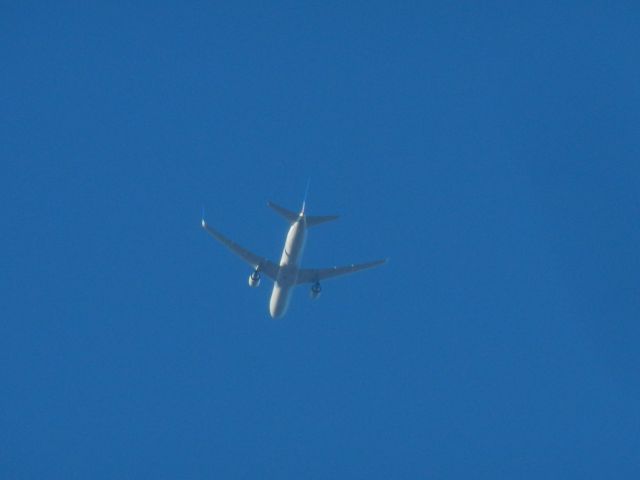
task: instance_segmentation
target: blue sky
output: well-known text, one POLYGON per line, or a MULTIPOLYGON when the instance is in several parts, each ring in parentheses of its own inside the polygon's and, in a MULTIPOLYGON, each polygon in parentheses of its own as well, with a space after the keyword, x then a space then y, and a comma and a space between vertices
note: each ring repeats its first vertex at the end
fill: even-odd
POLYGON ((344 2, 251 4, 193 2, 87 5, 83 2, 23 3, 5 6, 0 17, 1 90, 0 171, 3 264, 0 333, 0 477, 5 478, 592 478, 640 476, 640 353, 639 244, 640 10, 635 2, 449 3, 344 2), (312 230, 303 264, 321 266, 391 257, 384 268, 325 283, 322 298, 312 303, 304 288, 297 291, 287 316, 279 322, 268 319, 269 283, 254 291, 246 285, 249 269, 198 228, 203 205, 211 223, 246 247, 278 259, 287 225, 265 207, 267 199, 297 209, 310 176, 309 213, 341 215, 341 220, 312 230))

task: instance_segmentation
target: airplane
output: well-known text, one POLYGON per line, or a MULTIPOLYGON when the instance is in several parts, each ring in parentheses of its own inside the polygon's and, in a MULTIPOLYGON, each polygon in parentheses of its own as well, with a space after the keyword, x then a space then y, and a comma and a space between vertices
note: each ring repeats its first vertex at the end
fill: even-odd
POLYGON ((317 299, 321 292, 320 281, 339 276, 353 273, 378 266, 383 264, 388 260, 384 259, 364 263, 326 268, 300 268, 308 228, 337 219, 336 215, 326 216, 311 216, 305 214, 306 198, 299 213, 292 212, 272 202, 266 204, 290 223, 290 225, 279 265, 266 258, 253 253, 242 247, 213 228, 206 222, 203 215, 201 225, 211 236, 241 258, 253 268, 253 272, 249 275, 248 282, 250 287, 255 288, 259 286, 262 274, 271 279, 274 283, 269 305, 270 316, 275 319, 284 316, 288 308, 292 293, 295 287, 302 284, 311 284, 310 295, 312 299, 317 299))

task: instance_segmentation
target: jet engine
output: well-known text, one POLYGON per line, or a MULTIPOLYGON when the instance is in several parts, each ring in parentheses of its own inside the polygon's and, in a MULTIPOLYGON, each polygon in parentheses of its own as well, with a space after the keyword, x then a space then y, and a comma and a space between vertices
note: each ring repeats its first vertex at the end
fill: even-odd
POLYGON ((317 299, 320 295, 322 290, 321 286, 319 282, 315 282, 312 286, 310 291, 310 295, 312 299, 317 299))
POLYGON ((250 276, 249 275, 248 283, 250 287, 255 288, 259 286, 261 277, 260 278, 260 274, 258 270, 257 270, 253 272, 252 272, 250 276))

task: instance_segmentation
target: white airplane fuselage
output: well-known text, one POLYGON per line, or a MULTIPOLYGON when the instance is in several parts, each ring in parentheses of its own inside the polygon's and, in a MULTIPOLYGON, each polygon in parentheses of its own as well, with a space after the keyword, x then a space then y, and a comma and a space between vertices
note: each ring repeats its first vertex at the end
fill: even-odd
POLYGON ((277 318, 283 316, 286 312, 288 308, 292 292, 297 280, 298 272, 302 257, 305 245, 307 232, 306 223, 303 215, 301 215, 298 221, 292 224, 288 232, 279 265, 279 269, 277 277, 275 281, 270 300, 269 310, 272 318, 277 318))

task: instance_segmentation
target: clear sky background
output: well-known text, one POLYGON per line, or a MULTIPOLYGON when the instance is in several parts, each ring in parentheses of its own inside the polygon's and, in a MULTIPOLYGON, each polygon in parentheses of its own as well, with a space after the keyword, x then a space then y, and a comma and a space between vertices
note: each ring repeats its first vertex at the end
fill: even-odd
POLYGON ((640 478, 640 228, 640 8, 637 2, 304 2, 240 4, 233 2, 101 2, 5 2, 0 14, 1 97, 0 162, 2 281, 0 304, 0 478, 136 478, 640 478), (312 303, 305 288, 297 290, 286 318, 275 322, 268 317, 269 281, 256 290, 247 287, 248 267, 203 232, 198 223, 204 205, 209 222, 245 246, 273 259, 279 259, 287 224, 265 206, 268 199, 297 210, 310 176, 309 213, 342 215, 340 221, 310 231, 304 266, 325 266, 391 257, 386 267, 325 283, 322 298, 312 303))

